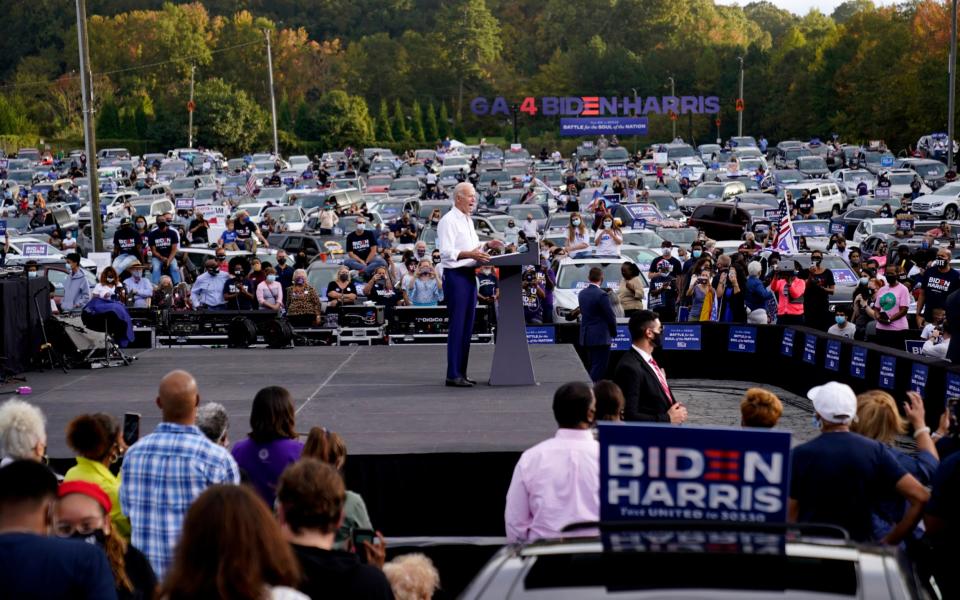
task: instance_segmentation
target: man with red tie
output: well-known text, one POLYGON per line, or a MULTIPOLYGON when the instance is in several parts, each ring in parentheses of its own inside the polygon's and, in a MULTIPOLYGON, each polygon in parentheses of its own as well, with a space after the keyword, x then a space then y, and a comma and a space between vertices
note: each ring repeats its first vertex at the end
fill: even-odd
POLYGON ((614 380, 622 391, 625 399, 624 421, 648 421, 681 424, 687 420, 687 409, 674 399, 664 372, 659 366, 653 356, 653 351, 660 344, 663 328, 656 314, 648 310, 641 310, 631 316, 628 325, 633 347, 623 355, 616 368, 614 380))

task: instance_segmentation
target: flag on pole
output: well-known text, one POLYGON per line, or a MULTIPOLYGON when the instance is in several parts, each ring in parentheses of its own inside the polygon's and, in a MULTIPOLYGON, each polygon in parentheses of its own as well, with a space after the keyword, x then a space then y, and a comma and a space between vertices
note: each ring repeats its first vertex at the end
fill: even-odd
POLYGON ((795 254, 798 252, 797 245, 793 232, 791 219, 785 201, 781 206, 780 218, 777 227, 773 243, 773 249, 783 254, 795 254))
POLYGON ((245 186, 248 195, 252 197, 256 188, 256 180, 255 175, 251 174, 248 179, 245 186))

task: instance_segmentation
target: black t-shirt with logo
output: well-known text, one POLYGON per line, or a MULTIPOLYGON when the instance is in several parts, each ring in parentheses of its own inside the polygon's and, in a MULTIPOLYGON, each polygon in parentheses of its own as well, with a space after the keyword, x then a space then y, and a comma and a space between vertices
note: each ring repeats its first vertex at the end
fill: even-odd
POLYGON ((234 225, 234 229, 236 232, 238 239, 243 240, 250 239, 254 233, 258 231, 258 227, 252 220, 248 219, 244 222, 236 221, 234 225))
POLYGON ((812 196, 801 196, 797 201, 796 199, 795 205, 798 211, 805 214, 813 211, 814 206, 814 202, 812 196))
POLYGON ((373 233, 369 231, 365 231, 361 233, 354 231, 347 235, 346 240, 347 252, 352 253, 364 261, 368 259, 373 248, 376 244, 376 239, 373 233))
POLYGON ((119 255, 140 256, 136 248, 141 242, 141 235, 135 230, 128 227, 122 227, 115 232, 114 239, 114 246, 119 248, 119 255))
POLYGON ((256 298, 249 298, 239 294, 241 289, 245 289, 250 294, 254 295, 254 287, 251 280, 238 280, 235 278, 231 278, 224 284, 223 291, 224 294, 238 294, 235 298, 226 302, 227 308, 237 310, 254 310, 258 308, 256 298))
POLYGON ((390 308, 396 306, 402 296, 394 289, 388 289, 382 281, 374 285, 369 297, 375 304, 384 306, 390 308))
POLYGON ((148 236, 150 247, 163 257, 170 257, 173 244, 179 244, 179 236, 176 230, 169 227, 165 229, 155 228, 148 236))
POLYGON ((952 268, 945 273, 940 272, 938 268, 932 267, 923 274, 921 285, 924 292, 924 311, 923 318, 932 320, 932 311, 936 308, 944 308, 947 296, 960 288, 960 273, 952 268))
POLYGON ((493 298, 495 295, 499 284, 496 274, 492 272, 488 275, 481 272, 477 275, 478 281, 478 293, 484 297, 493 298))

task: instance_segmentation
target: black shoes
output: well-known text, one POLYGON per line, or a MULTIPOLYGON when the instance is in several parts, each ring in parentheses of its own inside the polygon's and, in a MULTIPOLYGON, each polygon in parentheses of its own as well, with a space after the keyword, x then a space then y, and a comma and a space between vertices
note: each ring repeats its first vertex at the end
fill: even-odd
POLYGON ((472 385, 476 385, 477 383, 476 381, 466 376, 464 376, 463 379, 467 382, 472 385))
POLYGON ((465 378, 462 377, 454 379, 446 379, 445 385, 449 387, 459 387, 463 388, 468 387, 473 387, 474 384, 465 378))

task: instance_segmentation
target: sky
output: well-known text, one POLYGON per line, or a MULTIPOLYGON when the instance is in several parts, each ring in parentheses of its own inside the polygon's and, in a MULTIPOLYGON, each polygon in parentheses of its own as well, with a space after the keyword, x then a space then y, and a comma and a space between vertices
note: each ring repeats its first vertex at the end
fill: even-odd
MULTIPOLYGON (((816 8, 826 15, 830 15, 837 6, 841 4, 844 0, 770 0, 773 4, 801 16, 807 13, 811 9, 816 8)), ((716 0, 718 4, 734 4, 743 5, 747 4, 752 0, 716 0)), ((894 0, 873 0, 876 5, 886 5, 895 4, 894 0)))

